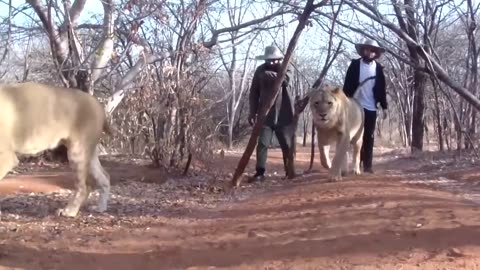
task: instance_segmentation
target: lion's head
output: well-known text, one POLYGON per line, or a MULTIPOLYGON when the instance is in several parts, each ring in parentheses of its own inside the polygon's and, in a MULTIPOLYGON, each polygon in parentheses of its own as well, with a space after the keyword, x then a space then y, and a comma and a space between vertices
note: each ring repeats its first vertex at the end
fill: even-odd
POLYGON ((310 98, 310 108, 312 112, 313 119, 317 127, 330 127, 336 124, 343 109, 346 97, 341 88, 332 86, 331 85, 327 85, 319 89, 312 89, 309 94, 310 98))

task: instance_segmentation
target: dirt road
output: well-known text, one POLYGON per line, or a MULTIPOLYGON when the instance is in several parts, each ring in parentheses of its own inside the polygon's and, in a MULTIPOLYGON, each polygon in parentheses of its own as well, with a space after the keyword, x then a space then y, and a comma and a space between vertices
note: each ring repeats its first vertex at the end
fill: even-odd
MULTIPOLYGON (((396 151, 381 153, 377 151, 377 171, 375 175, 350 176, 340 183, 325 183, 325 170, 315 167, 319 171, 291 181, 281 179, 280 155, 278 151, 271 151, 269 172, 279 172, 261 184, 246 185, 232 193, 224 190, 223 185, 238 160, 239 153, 227 153, 226 158, 217 160, 218 170, 213 177, 201 175, 184 178, 174 178, 145 167, 139 162, 110 161, 105 163, 113 181, 111 205, 108 213, 99 215, 85 209, 77 219, 59 218, 53 215, 56 208, 66 204, 66 189, 71 188, 72 175, 63 168, 34 167, 35 175, 22 173, 4 180, 0 184, 0 192, 4 198, 0 226, 0 269, 265 269, 480 269, 480 209, 476 198, 480 171, 471 159, 437 154, 413 158, 396 151), (47 194, 39 193, 57 191, 47 194)), ((308 159, 308 149, 300 149, 298 170, 306 168, 308 159)), ((96 195, 88 203, 95 203, 96 195)))

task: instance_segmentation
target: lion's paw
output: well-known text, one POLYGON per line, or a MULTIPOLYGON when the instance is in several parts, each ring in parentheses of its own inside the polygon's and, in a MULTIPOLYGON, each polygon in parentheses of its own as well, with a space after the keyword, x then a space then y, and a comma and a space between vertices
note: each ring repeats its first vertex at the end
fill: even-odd
POLYGON ((68 208, 68 207, 66 208, 62 208, 57 210, 56 212, 57 216, 70 217, 76 217, 78 212, 79 211, 74 211, 68 208))
POLYGON ((360 168, 357 168, 353 170, 353 173, 356 175, 361 175, 361 171, 360 168))
POLYGON ((88 208, 93 212, 102 213, 106 211, 107 210, 107 206, 103 205, 93 205, 88 208))
POLYGON ((328 176, 330 182, 334 182, 341 181, 342 179, 342 175, 340 174, 329 174, 329 178, 328 176))

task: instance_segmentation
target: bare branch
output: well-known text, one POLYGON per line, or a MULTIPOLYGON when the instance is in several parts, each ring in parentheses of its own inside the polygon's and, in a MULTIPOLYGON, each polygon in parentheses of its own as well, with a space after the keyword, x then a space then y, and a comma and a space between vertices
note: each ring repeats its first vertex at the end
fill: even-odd
MULTIPOLYGON (((332 53, 333 39, 335 31, 335 27, 339 13, 340 13, 343 4, 343 0, 341 0, 337 10, 335 11, 334 12, 332 20, 332 24, 331 28, 329 32, 329 41, 328 45, 327 54, 324 65, 322 69, 318 79, 314 82, 313 87, 314 88, 316 88, 321 85, 330 67, 339 54, 343 41, 340 42, 340 43, 333 54, 332 56, 332 53)), ((301 107, 301 111, 303 111, 306 105, 306 103, 305 102, 305 106, 301 107)), ((333 9, 333 2, 332 4, 332 11, 333 9)))
POLYGON ((228 27, 223 28, 215 30, 212 31, 212 36, 209 41, 203 42, 203 46, 210 49, 218 43, 218 38, 221 34, 229 32, 236 31, 255 25, 265 22, 275 17, 281 15, 286 14, 291 11, 285 8, 287 7, 283 6, 282 6, 275 12, 269 15, 262 18, 257 19, 234 26, 228 27))
POLYGON ((103 70, 106 66, 112 54, 114 45, 113 38, 114 27, 113 22, 113 0, 103 0, 102 3, 104 11, 103 31, 104 35, 103 39, 98 49, 97 48, 96 56, 91 66, 92 71, 91 74, 91 78, 89 91, 92 95, 93 93, 94 86, 103 70))
POLYGON ((39 0, 26 0, 26 2, 30 4, 35 11, 40 20, 41 20, 43 27, 48 34, 53 33, 53 26, 47 16, 45 8, 42 6, 39 0))
MULTIPOLYGON (((76 25, 79 17, 80 17, 82 11, 83 11, 86 1, 87 0, 75 0, 69 11, 69 15, 72 25, 76 25)), ((103 0, 101 0, 102 4, 105 5, 103 0)))
POLYGON ((372 19, 384 25, 404 40, 407 44, 415 49, 423 59, 429 63, 431 68, 430 71, 434 74, 443 82, 449 86, 469 103, 473 106, 478 110, 480 110, 480 100, 478 99, 471 93, 459 83, 454 80, 450 78, 448 74, 442 66, 425 51, 423 47, 419 44, 406 33, 399 28, 394 24, 386 19, 380 14, 378 12, 375 7, 363 0, 357 0, 369 11, 366 11, 353 4, 349 4, 353 8, 359 11, 367 16, 372 19))
MULTIPOLYGON (((5 43, 5 47, 4 52, 0 60, 0 65, 3 63, 7 56, 10 49, 11 44, 9 43, 11 42, 12 26, 11 20, 12 18, 12 0, 9 0, 8 7, 9 5, 8 18, 8 24, 7 37, 5 43)), ((0 79, 1 78, 7 73, 6 69, 4 73, 0 75, 0 79)))
POLYGON ((127 92, 130 91, 129 86, 138 75, 142 71, 146 65, 152 64, 158 61, 162 61, 170 57, 170 53, 166 52, 161 54, 155 55, 149 54, 144 58, 142 57, 125 75, 115 86, 114 91, 107 101, 106 108, 107 113, 110 115, 112 114, 127 92))

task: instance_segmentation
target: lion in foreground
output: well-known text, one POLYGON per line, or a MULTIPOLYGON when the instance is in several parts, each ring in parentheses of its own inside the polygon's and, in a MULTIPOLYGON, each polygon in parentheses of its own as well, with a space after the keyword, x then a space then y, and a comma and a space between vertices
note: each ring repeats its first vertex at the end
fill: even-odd
POLYGON ((360 152, 363 140, 364 122, 364 112, 360 105, 353 99, 346 96, 341 88, 330 86, 328 85, 320 89, 314 89, 309 92, 309 102, 314 124, 316 128, 320 155, 321 165, 325 168, 329 169, 329 179, 332 181, 337 181, 342 179, 342 175, 346 175, 348 168, 348 152, 349 144, 353 144, 353 172, 357 175, 361 174, 360 167, 360 152), (329 157, 329 151, 331 143, 336 143, 335 155, 331 164, 329 157))
POLYGON ((46 150, 51 150, 62 144, 67 147, 70 166, 76 170, 77 176, 76 190, 65 208, 57 210, 57 215, 75 217, 95 186, 99 189, 99 198, 98 205, 95 210, 101 212, 107 210, 107 203, 110 191, 110 177, 100 164, 96 148, 103 131, 110 134, 104 109, 95 97, 79 90, 51 86, 35 83, 0 84, 0 179, 4 178, 7 173, 20 163, 16 155, 34 155, 46 150))

